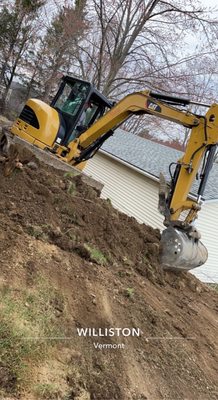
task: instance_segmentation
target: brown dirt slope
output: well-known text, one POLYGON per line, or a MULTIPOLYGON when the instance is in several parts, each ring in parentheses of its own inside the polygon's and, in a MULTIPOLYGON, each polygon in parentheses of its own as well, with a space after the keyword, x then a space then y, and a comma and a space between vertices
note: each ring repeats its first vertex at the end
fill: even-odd
POLYGON ((218 354, 217 329, 218 293, 204 285, 189 273, 176 274, 161 272, 158 262, 159 232, 113 209, 110 202, 100 199, 96 190, 84 184, 80 176, 74 177, 46 166, 41 165, 34 169, 35 165, 25 166, 23 171, 17 170, 9 177, 3 177, 0 165, 0 288, 1 294, 0 317, 0 399, 23 400, 49 399, 100 400, 180 400, 196 400, 217 399, 218 354), (141 328, 141 337, 78 337, 77 328, 141 328), (113 344, 114 348, 95 349, 96 343, 113 344), (116 348, 116 344, 123 344, 125 348, 116 348))

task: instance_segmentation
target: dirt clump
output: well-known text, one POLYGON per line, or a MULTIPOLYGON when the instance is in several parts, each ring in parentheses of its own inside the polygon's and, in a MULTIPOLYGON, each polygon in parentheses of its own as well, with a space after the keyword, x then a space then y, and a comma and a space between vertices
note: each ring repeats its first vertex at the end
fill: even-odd
POLYGON ((56 170, 41 163, 32 168, 26 163, 22 170, 17 169, 9 177, 4 177, 0 169, 0 245, 1 259, 0 288, 1 294, 0 317, 1 321, 0 336, 0 399, 10 398, 23 400, 50 399, 99 400, 157 400, 161 399, 202 400, 217 399, 218 348, 217 337, 217 292, 200 282, 189 273, 176 274, 162 271, 159 264, 159 232, 114 209, 108 201, 100 199, 99 191, 85 184, 81 175, 76 176, 56 170), (139 330, 139 336, 132 334, 134 328, 139 330))

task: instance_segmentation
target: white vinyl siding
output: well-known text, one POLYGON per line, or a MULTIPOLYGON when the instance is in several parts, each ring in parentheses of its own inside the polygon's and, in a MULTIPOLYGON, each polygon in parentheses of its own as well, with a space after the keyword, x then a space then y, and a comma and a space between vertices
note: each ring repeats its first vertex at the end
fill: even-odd
MULTIPOLYGON (((127 214, 136 218, 139 222, 147 224, 155 228, 163 229, 163 218, 158 211, 158 182, 146 176, 139 171, 122 163, 117 159, 112 158, 104 153, 98 152, 87 164, 84 171, 87 175, 91 176, 98 181, 104 184, 101 194, 102 198, 109 198, 114 207, 127 214)), ((218 253, 218 246, 216 242, 217 229, 218 225, 218 202, 205 204, 199 214, 199 218, 197 222, 197 226, 202 234, 202 240, 208 250, 209 256, 207 263, 203 266, 194 271, 195 275, 205 282, 218 282, 218 269, 217 265, 218 253)))
POLYGON ((163 229, 163 218, 156 210, 158 206, 158 201, 157 192, 158 184, 150 179, 144 176, 115 160, 102 153, 98 153, 88 163, 84 171, 88 175, 100 182, 104 184, 101 194, 102 198, 109 198, 111 201, 113 206, 127 214, 136 218, 139 222, 143 223, 143 222, 155 228, 163 229))
POLYGON ((202 241, 208 250, 208 259, 207 263, 203 266, 196 270, 196 276, 200 279, 205 282, 211 282, 218 283, 218 241, 217 243, 218 235, 218 201, 211 203, 206 203, 202 206, 202 210, 199 213, 199 217, 196 222, 196 226, 201 233, 202 237, 202 241))

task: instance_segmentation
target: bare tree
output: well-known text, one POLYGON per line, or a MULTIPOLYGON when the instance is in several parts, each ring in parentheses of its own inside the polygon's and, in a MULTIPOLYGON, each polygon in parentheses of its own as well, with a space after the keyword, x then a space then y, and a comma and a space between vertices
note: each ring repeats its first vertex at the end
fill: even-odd
POLYGON ((5 88, 2 95, 1 102, 1 109, 4 110, 6 98, 17 69, 26 50, 34 34, 34 22, 37 17, 37 13, 44 3, 42 0, 14 0, 16 1, 8 6, 3 6, 0 12, 0 53, 1 57, 0 70, 0 85, 4 85, 5 88))
MULTIPOLYGON (((168 1, 156 0, 115 0, 111 2, 107 0, 91 0, 89 4, 89 12, 92 28, 86 39, 79 47, 78 66, 84 78, 91 77, 93 83, 108 96, 116 98, 122 95, 129 93, 130 89, 135 90, 140 87, 156 88, 171 92, 173 85, 173 76, 179 65, 185 65, 190 56, 182 54, 185 47, 184 40, 188 33, 198 30, 203 33, 208 42, 207 53, 213 54, 214 50, 211 38, 217 31, 217 23, 208 18, 206 11, 198 5, 196 0, 168 1)), ((193 60, 202 57, 202 50, 198 49, 193 56, 193 60)))
MULTIPOLYGON (((89 5, 92 28, 85 41, 80 44, 77 67, 85 79, 91 79, 94 84, 108 96, 117 99, 133 91, 141 90, 146 88, 179 96, 190 98, 196 101, 212 103, 216 90, 215 80, 217 77, 217 47, 216 43, 218 23, 210 10, 203 7, 195 0, 170 1, 152 0, 147 1, 133 0, 116 0, 112 2, 105 0, 92 0, 89 5)), ((122 127, 136 134, 147 130, 155 138, 159 137, 164 140, 173 141, 183 147, 187 141, 188 131, 174 125, 146 116, 142 118, 134 117, 126 122, 122 127)), ((194 112, 199 112, 199 109, 193 108, 189 109, 194 112)))
POLYGON ((52 20, 45 35, 41 40, 38 50, 31 59, 32 69, 31 67, 32 72, 28 87, 34 86, 34 82, 42 94, 43 101, 48 101, 61 75, 69 70, 72 58, 75 57, 75 51, 76 45, 83 35, 87 26, 85 19, 85 14, 84 10, 85 6, 85 0, 77 0, 75 6, 58 6, 57 13, 52 20))

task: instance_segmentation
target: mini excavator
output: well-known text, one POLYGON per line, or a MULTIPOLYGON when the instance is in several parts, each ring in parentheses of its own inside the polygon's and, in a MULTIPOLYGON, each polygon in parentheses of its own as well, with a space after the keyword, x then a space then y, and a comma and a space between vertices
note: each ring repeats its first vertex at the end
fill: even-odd
MULTIPOLYGON (((207 250, 200 239, 201 235, 197 230, 194 223, 200 210, 204 192, 209 173, 212 167, 218 144, 218 104, 199 104, 208 108, 206 115, 197 115, 188 111, 186 107, 190 104, 198 104, 187 99, 170 96, 146 90, 130 94, 125 97, 116 104, 111 102, 88 82, 68 76, 64 76, 58 91, 50 105, 38 99, 29 99, 25 105, 20 115, 12 126, 11 133, 38 147, 54 154, 65 162, 80 169, 84 168, 85 162, 92 157, 101 146, 114 132, 116 128, 133 115, 151 114, 157 117, 182 125, 190 130, 189 139, 183 156, 178 160, 170 165, 171 182, 167 183, 161 173, 160 179, 159 198, 159 210, 163 215, 166 228, 162 233, 160 252, 160 257, 163 268, 178 271, 189 270, 198 267, 206 262, 208 255, 207 250), (197 176, 199 184, 196 197, 190 196, 192 185, 197 176)), ((6 136, 0 138, 0 147, 4 147, 7 141, 6 136)), ((16 153, 16 162, 19 162, 19 157, 16 153)))

